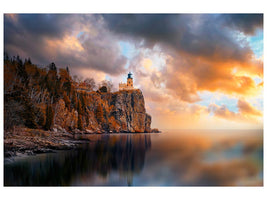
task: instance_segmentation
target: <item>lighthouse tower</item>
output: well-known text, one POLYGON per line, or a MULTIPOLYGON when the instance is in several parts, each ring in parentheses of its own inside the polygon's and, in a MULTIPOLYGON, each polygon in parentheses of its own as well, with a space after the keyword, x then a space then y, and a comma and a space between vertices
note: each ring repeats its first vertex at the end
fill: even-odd
POLYGON ((135 88, 133 86, 133 79, 131 71, 130 73, 129 71, 127 79, 127 83, 119 83, 119 90, 134 90, 135 88))
POLYGON ((128 74, 127 83, 127 87, 132 88, 133 88, 133 81, 132 74, 130 71, 128 74))

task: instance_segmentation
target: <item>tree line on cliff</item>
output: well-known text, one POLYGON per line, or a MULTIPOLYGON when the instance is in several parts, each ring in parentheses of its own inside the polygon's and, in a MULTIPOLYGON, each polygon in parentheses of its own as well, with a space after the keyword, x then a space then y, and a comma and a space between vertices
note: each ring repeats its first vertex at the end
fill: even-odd
MULTIPOLYGON (((77 117, 74 112, 72 116, 72 121, 77 121, 77 125, 69 128, 76 128, 83 129, 82 122, 83 124, 82 118, 85 114, 86 97, 85 92, 76 90, 80 86, 86 89, 87 92, 93 92, 98 88, 97 92, 110 92, 113 88, 112 82, 108 81, 102 81, 97 87, 93 78, 87 78, 83 80, 80 76, 76 76, 71 77, 68 67, 58 69, 54 62, 43 68, 42 68, 32 63, 30 58, 23 60, 18 56, 10 58, 6 52, 4 58, 4 129, 11 129, 16 126, 24 126, 30 128, 38 128, 48 130, 52 128, 56 120, 55 115, 59 114, 60 110, 58 105, 63 103, 68 111, 77 111, 78 115, 77 117)), ((99 119, 103 113, 100 105, 96 112, 99 119)))
POLYGON ((118 92, 113 92, 113 84, 109 81, 103 81, 97 86, 93 78, 88 78, 84 80, 76 76, 71 77, 68 67, 64 68, 58 68, 54 62, 45 67, 39 67, 31 62, 30 58, 23 60, 18 56, 10 58, 6 53, 4 56, 4 126, 5 130, 11 130, 15 127, 26 127, 36 129, 50 130, 56 127, 65 131, 85 130, 91 132, 150 132, 151 117, 146 113, 144 99, 141 90, 118 92))

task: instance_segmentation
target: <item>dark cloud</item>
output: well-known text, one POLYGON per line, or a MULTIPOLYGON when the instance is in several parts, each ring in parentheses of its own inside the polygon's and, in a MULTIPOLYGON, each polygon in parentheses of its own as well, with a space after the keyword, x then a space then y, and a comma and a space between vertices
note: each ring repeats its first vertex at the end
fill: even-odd
POLYGON ((110 14, 112 15, 103 15, 109 29, 117 33, 130 35, 134 37, 138 37, 141 39, 145 39, 147 44, 153 45, 161 40, 168 38, 171 40, 175 37, 180 37, 176 34, 180 32, 176 31, 177 25, 184 25, 179 19, 179 15, 161 14, 120 14, 116 15, 110 14))
POLYGON ((237 29, 246 34, 250 34, 250 35, 254 34, 257 29, 263 29, 263 14, 224 14, 223 17, 225 21, 225 25, 235 29, 237 29))
POLYGON ((59 38, 63 37, 66 33, 71 31, 71 26, 74 22, 74 16, 70 16, 57 14, 49 15, 51 14, 21 14, 17 15, 15 14, 9 15, 11 14, 4 14, 4 39, 6 46, 11 44, 16 45, 21 47, 25 45, 26 41, 28 43, 33 43, 39 40, 41 43, 42 37, 53 38, 59 38), (22 45, 21 43, 24 38, 25 43, 22 45), (30 36, 31 40, 28 40, 28 36, 30 36))
MULTIPOLYGON (((241 46, 235 39, 232 33, 228 31, 225 27, 228 23, 229 20, 233 19, 232 23, 238 28, 239 22, 241 28, 245 20, 250 19, 250 15, 247 15, 243 20, 242 15, 229 15, 195 14, 142 14, 121 14, 119 15, 103 15, 109 29, 123 36, 130 36, 144 41, 144 45, 150 47, 158 43, 169 46, 183 54, 188 54, 197 56, 208 57, 211 59, 222 60, 235 60, 244 61, 252 52, 248 46, 245 48, 241 46)), ((252 32, 259 22, 255 18, 253 14, 250 21, 252 32)), ((229 26, 233 27, 230 23, 229 26)), ((249 31, 245 29, 247 33, 249 31)))
POLYGON ((74 21, 74 16, 72 16, 64 14, 52 14, 54 15, 48 14, 20 14, 18 18, 18 23, 22 29, 23 29, 27 32, 29 32, 34 35, 38 37, 50 37, 55 38, 53 37, 61 38, 66 32, 70 32, 71 31, 71 27, 74 21))
POLYGON ((126 58, 121 55, 119 47, 112 35, 107 31, 102 28, 101 16, 97 15, 54 14, 22 14, 14 15, 6 14, 4 17, 4 45, 5 51, 12 55, 16 55, 18 54, 23 57, 31 57, 33 62, 37 64, 45 65, 51 62, 55 62, 60 67, 70 66, 70 68, 84 68, 93 69, 111 74, 116 74, 124 72, 124 66, 126 63, 126 58))

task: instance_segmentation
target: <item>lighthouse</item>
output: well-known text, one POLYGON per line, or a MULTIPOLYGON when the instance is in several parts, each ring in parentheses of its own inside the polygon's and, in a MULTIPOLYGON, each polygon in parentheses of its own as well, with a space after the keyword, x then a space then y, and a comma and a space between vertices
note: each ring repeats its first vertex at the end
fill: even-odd
POLYGON ((127 87, 133 87, 133 81, 132 74, 130 71, 128 74, 127 83, 127 87))
POLYGON ((134 75, 130 72, 129 71, 127 79, 127 83, 119 83, 119 90, 134 90, 135 88, 133 86, 133 79, 132 75, 134 75))

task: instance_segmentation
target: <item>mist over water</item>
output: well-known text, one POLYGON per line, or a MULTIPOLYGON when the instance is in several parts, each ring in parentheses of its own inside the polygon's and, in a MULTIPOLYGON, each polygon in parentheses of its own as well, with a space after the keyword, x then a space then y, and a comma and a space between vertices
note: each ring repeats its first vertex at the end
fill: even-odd
POLYGON ((89 142, 82 145, 76 150, 60 151, 56 153, 42 154, 30 157, 18 158, 13 162, 4 162, 4 186, 29 186, 236 186, 243 186, 263 185, 263 130, 257 130, 177 130, 175 131, 165 131, 159 134, 127 134, 95 135, 87 135, 89 142))

